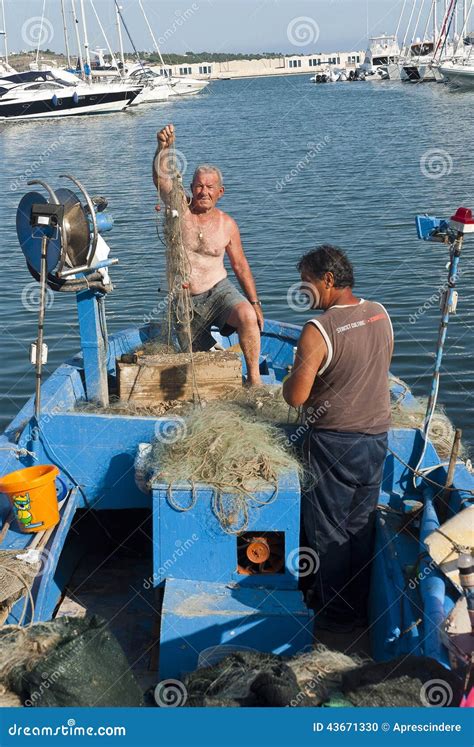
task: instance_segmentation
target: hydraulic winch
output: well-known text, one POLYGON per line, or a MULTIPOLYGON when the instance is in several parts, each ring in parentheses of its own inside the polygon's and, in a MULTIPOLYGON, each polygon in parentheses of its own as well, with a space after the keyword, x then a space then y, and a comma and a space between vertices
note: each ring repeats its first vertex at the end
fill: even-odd
POLYGON ((114 220, 106 210, 108 201, 103 197, 92 197, 77 179, 69 175, 61 175, 75 185, 77 192, 63 187, 54 190, 46 181, 34 180, 27 184, 41 186, 47 194, 47 199, 41 192, 31 191, 23 197, 18 207, 16 224, 19 241, 31 275, 40 283, 38 322, 38 336, 31 349, 31 361, 36 368, 35 418, 38 423, 41 409, 41 383, 43 366, 47 361, 47 347, 44 341, 44 325, 48 291, 76 293, 87 399, 104 405, 108 404, 107 364, 107 335, 104 302, 105 297, 112 289, 108 268, 119 260, 109 258, 110 249, 101 234, 112 230, 114 220))

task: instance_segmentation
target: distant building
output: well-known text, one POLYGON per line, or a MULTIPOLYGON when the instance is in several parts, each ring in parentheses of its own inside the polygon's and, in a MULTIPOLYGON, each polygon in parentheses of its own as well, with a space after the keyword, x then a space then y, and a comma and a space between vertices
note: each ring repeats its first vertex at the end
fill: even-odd
MULTIPOLYGON (((222 79, 309 73, 313 73, 326 68, 330 65, 346 69, 354 69, 364 62, 365 51, 356 51, 354 52, 343 52, 317 53, 309 55, 291 55, 274 58, 269 58, 242 60, 231 60, 224 62, 183 63, 176 65, 168 65, 164 67, 163 73, 169 76, 189 76, 195 78, 222 79)), ((159 65, 153 68, 161 72, 159 65)))

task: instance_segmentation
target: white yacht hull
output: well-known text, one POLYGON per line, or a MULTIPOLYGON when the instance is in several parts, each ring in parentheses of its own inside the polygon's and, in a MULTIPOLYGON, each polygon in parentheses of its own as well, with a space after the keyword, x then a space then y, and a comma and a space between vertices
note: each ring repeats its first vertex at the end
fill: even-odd
POLYGON ((170 87, 166 85, 161 85, 157 86, 145 87, 132 102, 131 106, 137 106, 141 104, 162 102, 167 101, 170 96, 173 95, 170 87))
POLYGON ((447 63, 440 66, 439 70, 444 79, 451 87, 456 88, 470 90, 474 90, 474 64, 468 65, 447 63))

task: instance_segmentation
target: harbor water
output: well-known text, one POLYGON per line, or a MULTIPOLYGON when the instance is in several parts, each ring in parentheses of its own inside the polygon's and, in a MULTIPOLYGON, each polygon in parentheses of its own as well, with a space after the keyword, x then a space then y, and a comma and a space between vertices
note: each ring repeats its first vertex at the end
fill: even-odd
MULTIPOLYGON (((115 288, 107 302, 109 332, 158 318, 166 297, 162 239, 157 229, 156 194, 151 179, 151 164, 156 142, 156 131, 169 121, 176 125, 178 157, 187 185, 196 165, 201 162, 217 163, 224 172, 226 193, 220 205, 237 220, 267 317, 302 324, 311 312, 301 311, 290 288, 298 281, 296 261, 305 252, 324 242, 344 247, 355 266, 357 295, 384 303, 392 316, 396 341, 392 371, 407 382, 417 395, 428 394, 438 329, 440 293, 445 282, 448 253, 444 246, 417 240, 413 216, 421 211, 448 218, 460 204, 474 209, 472 135, 472 94, 453 93, 441 85, 405 85, 393 83, 357 83, 313 85, 307 76, 295 76, 214 82, 204 94, 163 104, 147 105, 115 115, 0 124, 1 196, 0 415, 2 430, 34 390, 34 373, 29 361, 29 345, 36 337, 38 286, 29 274, 16 238, 15 216, 20 197, 28 190, 27 179, 43 178, 55 185, 60 173, 73 173, 93 193, 107 196, 116 227, 107 238, 121 264, 111 269, 115 288)), ((458 312, 450 324, 441 380, 440 401, 455 424, 463 429, 467 445, 474 445, 474 380, 473 345, 474 240, 467 240, 461 263, 458 312)), ((46 338, 49 348, 48 373, 80 347, 74 299, 65 294, 50 294, 46 318, 46 338)))

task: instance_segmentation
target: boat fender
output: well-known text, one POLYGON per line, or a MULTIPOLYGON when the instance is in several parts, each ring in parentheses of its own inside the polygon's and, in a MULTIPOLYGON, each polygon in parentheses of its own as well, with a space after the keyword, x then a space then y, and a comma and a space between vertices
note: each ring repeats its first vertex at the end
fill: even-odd
POLYGON ((58 104, 58 99, 56 94, 55 93, 52 97, 51 102, 54 107, 56 107, 58 104))
POLYGON ((75 91, 72 98, 73 98, 73 101, 76 105, 79 101, 79 96, 77 92, 78 91, 75 91))

